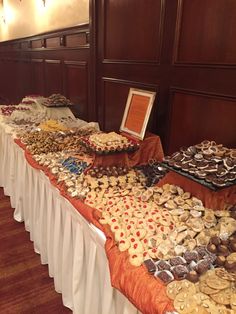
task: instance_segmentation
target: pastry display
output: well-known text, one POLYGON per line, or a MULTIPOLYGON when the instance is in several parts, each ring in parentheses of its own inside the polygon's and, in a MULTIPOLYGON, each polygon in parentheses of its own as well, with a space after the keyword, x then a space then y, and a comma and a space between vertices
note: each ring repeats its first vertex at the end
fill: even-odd
POLYGON ((74 157, 69 157, 62 161, 62 166, 69 170, 72 173, 79 175, 85 171, 85 170, 88 166, 87 162, 86 162, 74 157))
POLYGON ((41 123, 39 126, 40 129, 44 131, 53 132, 61 131, 65 131, 69 130, 64 125, 58 121, 51 119, 50 120, 46 120, 46 121, 41 123))
POLYGON ((231 313, 235 313, 235 301, 236 297, 235 288, 235 276, 229 275, 226 271, 221 268, 217 269, 213 269, 209 270, 200 278, 200 282, 196 284, 190 282, 186 280, 180 281, 173 281, 167 285, 167 294, 169 298, 173 300, 175 309, 181 314, 184 313, 231 313))
POLYGON ((155 160, 151 159, 153 160, 149 160, 148 164, 144 165, 140 165, 136 167, 136 169, 142 172, 146 178, 146 184, 145 182, 146 187, 150 187, 153 186, 158 183, 160 179, 164 177, 168 171, 165 167, 163 167, 160 163, 155 160))
MULTIPOLYGON (((186 148, 164 158, 164 164, 152 159, 146 164, 133 167, 115 165, 111 166, 94 166, 95 154, 105 154, 134 151, 140 146, 136 141, 113 132, 107 133, 101 132, 93 124, 81 123, 73 119, 47 120, 45 116, 29 110, 25 107, 7 106, 12 108, 3 108, 4 121, 8 121, 14 129, 34 160, 41 168, 66 195, 79 200, 97 211, 95 214, 101 225, 107 225, 119 255, 122 251, 130 267, 139 267, 154 281, 158 281, 165 285, 167 295, 173 302, 175 310, 180 314, 203 313, 236 313, 236 204, 225 203, 223 210, 213 210, 204 206, 202 201, 175 184, 156 185, 168 172, 167 167, 187 174, 217 188, 229 186, 236 183, 236 150, 227 148, 212 141, 208 141, 186 148)), ((68 105, 69 101, 63 96, 55 94, 47 98, 48 106, 59 106, 68 105)))
POLYGON ((58 128, 60 128, 60 124, 53 124, 54 131, 43 131, 44 130, 33 131, 29 133, 25 133, 20 135, 21 141, 25 144, 27 148, 33 155, 44 154, 50 152, 56 152, 65 150, 66 151, 72 151, 76 152, 77 151, 81 153, 89 154, 88 150, 84 146, 80 144, 81 133, 83 134, 86 132, 92 132, 95 130, 87 129, 80 130, 74 131, 58 131, 58 128), (56 127, 57 131, 55 131, 56 127))
POLYGON ((129 139, 115 132, 105 133, 101 132, 101 133, 91 135, 87 137, 82 138, 81 141, 86 147, 90 149, 97 154, 105 154, 114 153, 137 150, 139 146, 138 142, 132 139, 129 139))
POLYGON ((4 116, 11 116, 11 114, 15 111, 20 111, 18 112, 24 111, 28 111, 31 109, 23 106, 8 105, 6 106, 1 106, 1 114, 4 116))
POLYGON ((186 148, 182 148, 177 152, 171 155, 164 158, 164 163, 168 165, 172 169, 176 171, 180 171, 184 174, 188 174, 190 177, 198 179, 201 182, 211 187, 220 188, 229 186, 236 183, 236 149, 230 149, 225 147, 221 144, 217 144, 213 141, 203 141, 202 143, 186 148))
POLYGON ((64 96, 60 94, 52 94, 52 95, 45 99, 42 104, 47 107, 65 107, 70 106, 72 105, 71 101, 64 96))

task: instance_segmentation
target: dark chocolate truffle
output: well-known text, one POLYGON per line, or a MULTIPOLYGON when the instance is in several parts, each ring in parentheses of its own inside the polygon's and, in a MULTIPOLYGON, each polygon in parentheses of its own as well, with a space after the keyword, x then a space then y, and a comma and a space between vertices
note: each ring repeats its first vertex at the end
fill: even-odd
POLYGON ((212 237, 210 241, 211 241, 211 243, 217 246, 217 245, 221 244, 221 241, 219 237, 215 236, 213 237, 212 237))
POLYGON ((215 264, 218 266, 224 266, 224 264, 226 260, 224 256, 220 255, 219 257, 218 255, 215 261, 215 264))
POLYGON ((227 261, 226 259, 224 266, 226 270, 231 271, 235 271, 236 269, 236 262, 232 261, 227 261))
POLYGON ((217 252, 217 248, 215 244, 211 243, 210 242, 207 246, 207 250, 212 253, 216 253, 217 252))
POLYGON ((231 211, 230 213, 230 217, 233 217, 231 218, 236 219, 236 211, 231 211))
POLYGON ((217 246, 217 250, 220 254, 218 255, 228 256, 230 254, 229 250, 227 246, 223 245, 221 245, 221 244, 217 246))
POLYGON ((230 240, 230 245, 229 246, 231 250, 231 251, 236 252, 236 242, 231 242, 230 240))
POLYGON ((198 282, 199 278, 199 276, 197 272, 193 270, 191 271, 186 275, 186 279, 194 283, 198 282))

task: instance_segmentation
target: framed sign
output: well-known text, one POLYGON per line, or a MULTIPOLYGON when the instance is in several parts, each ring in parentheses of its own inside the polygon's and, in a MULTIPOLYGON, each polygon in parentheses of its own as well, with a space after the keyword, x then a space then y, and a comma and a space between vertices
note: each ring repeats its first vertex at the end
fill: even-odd
POLYGON ((156 96, 156 92, 154 92, 130 88, 123 117, 120 129, 120 131, 128 133, 141 140, 143 140, 150 115, 153 104, 156 96))

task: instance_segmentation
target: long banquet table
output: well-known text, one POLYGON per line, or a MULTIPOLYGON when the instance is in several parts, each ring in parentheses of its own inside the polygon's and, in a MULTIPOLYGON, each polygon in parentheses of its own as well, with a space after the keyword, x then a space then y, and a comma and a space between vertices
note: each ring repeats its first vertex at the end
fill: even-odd
POLYGON ((4 193, 10 197, 12 207, 15 208, 14 219, 19 222, 24 222, 25 228, 30 234, 30 238, 33 242, 35 252, 40 254, 42 264, 48 264, 49 276, 54 278, 55 291, 62 293, 63 304, 75 313, 92 314, 135 314, 140 313, 129 301, 125 296, 111 286, 109 269, 104 247, 106 238, 103 233, 93 225, 88 222, 73 206, 69 201, 60 194, 56 187, 51 184, 48 178, 42 171, 32 168, 25 159, 24 152, 19 146, 15 144, 12 135, 5 132, 4 126, 0 124, 0 186, 4 188, 4 193))

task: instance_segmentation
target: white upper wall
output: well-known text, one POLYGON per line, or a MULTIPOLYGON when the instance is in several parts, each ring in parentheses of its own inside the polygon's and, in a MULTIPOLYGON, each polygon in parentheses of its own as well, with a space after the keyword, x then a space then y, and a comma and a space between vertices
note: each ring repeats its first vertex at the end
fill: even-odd
POLYGON ((43 0, 4 0, 4 10, 0 7, 0 41, 2 41, 25 37, 49 31, 74 26, 80 24, 89 22, 89 0, 46 0, 46 6, 43 5, 43 0), (3 19, 4 16, 5 22, 3 19))

